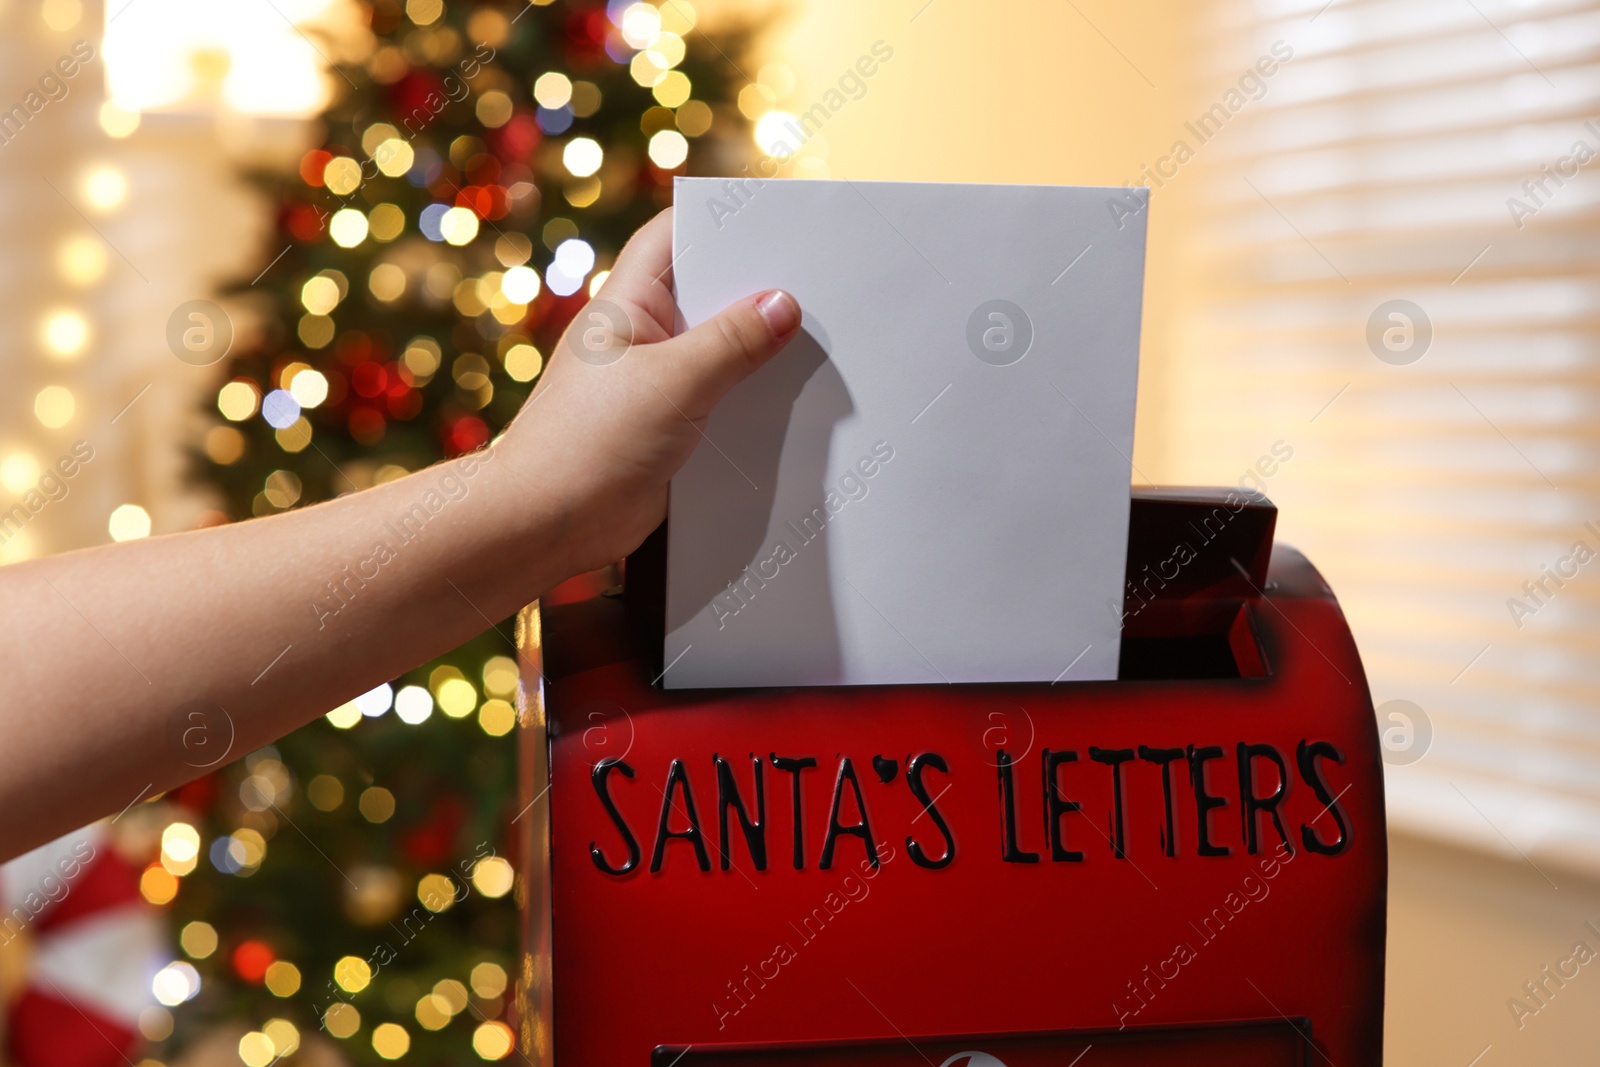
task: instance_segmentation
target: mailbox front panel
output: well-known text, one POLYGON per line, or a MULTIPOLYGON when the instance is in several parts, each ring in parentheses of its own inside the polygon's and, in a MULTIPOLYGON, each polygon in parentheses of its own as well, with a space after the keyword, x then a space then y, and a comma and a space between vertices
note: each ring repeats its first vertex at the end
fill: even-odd
POLYGON ((832 1042, 828 1062, 1068 1066, 1080 1049, 1098 1041, 1092 1064, 1301 1064, 1309 1045, 1338 1065, 1380 1062, 1386 860, 1381 765, 1366 681, 1339 608, 1315 571, 1292 550, 1278 551, 1265 595, 1247 608, 1265 677, 1062 685, 662 692, 626 650, 618 603, 599 597, 545 611, 543 704, 549 739, 548 841, 551 930, 536 939, 524 982, 554 996, 550 1024, 530 1029, 529 1054, 565 1067, 660 1064, 819 1063, 816 1041, 832 1042), (1081 1033, 1030 1045, 1015 1035, 1081 1033), (942 1037, 991 1034, 991 1045, 942 1037))

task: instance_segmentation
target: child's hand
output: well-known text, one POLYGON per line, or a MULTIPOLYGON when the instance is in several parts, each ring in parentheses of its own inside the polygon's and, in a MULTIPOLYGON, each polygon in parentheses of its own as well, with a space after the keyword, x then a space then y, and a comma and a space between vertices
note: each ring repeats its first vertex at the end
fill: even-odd
POLYGON ((0 860, 166 789, 265 743, 470 638, 572 575, 610 563, 635 548, 664 516, 667 482, 701 441, 706 416, 725 393, 798 333, 801 310, 789 295, 774 291, 747 298, 695 329, 673 337, 670 216, 662 213, 633 238, 598 296, 577 316, 527 406, 489 457, 465 457, 317 505, 247 522, 94 548, 0 567, 0 599, 30 620, 0 648, 8 698, 0 718, 7 741, 0 756, 0 860), (228 727, 222 756, 192 750, 195 723, 228 727), (83 692, 106 695, 85 704, 83 692))
POLYGON ((675 336, 670 211, 663 211, 633 236, 595 298, 574 319, 551 357, 541 382, 510 429, 497 456, 508 456, 542 510, 555 507, 566 519, 560 538, 569 573, 580 573, 610 563, 632 551, 664 519, 667 483, 700 442, 708 414, 728 390, 774 355, 799 330, 801 313, 794 298, 777 289, 743 299, 707 322, 675 336))

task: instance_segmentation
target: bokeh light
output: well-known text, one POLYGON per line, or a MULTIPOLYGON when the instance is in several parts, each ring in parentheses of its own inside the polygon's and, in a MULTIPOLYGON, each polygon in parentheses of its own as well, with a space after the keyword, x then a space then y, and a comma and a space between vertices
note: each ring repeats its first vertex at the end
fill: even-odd
POLYGON ((514 872, 509 861, 497 856, 491 856, 479 861, 472 869, 472 880, 475 887, 486 897, 497 898, 504 896, 511 890, 514 880, 514 872))
POLYGON ((514 1045, 515 1035, 508 1025, 496 1019, 480 1024, 474 1032, 472 1040, 474 1051, 485 1060, 500 1060, 510 1054, 514 1045))
POLYGON ((41 424, 47 428, 55 429, 63 427, 72 421, 76 408, 76 402, 72 393, 66 387, 53 385, 42 389, 35 397, 34 409, 36 417, 41 424))
POLYGON ((70 359, 81 355, 89 340, 90 330, 88 320, 78 311, 71 309, 60 309, 47 314, 41 332, 43 342, 48 351, 57 358, 70 359))
POLYGON ((387 1022, 381 1024, 374 1029, 371 1040, 374 1051, 381 1057, 388 1060, 399 1059, 410 1050, 410 1034, 399 1024, 387 1022))
POLYGON ((587 177, 596 173, 603 163, 604 152, 600 144, 592 138, 584 137, 575 137, 568 142, 563 149, 562 157, 564 166, 574 177, 587 177))
POLYGON ((169 1007, 183 1003, 199 993, 201 986, 200 974, 192 965, 183 961, 174 961, 157 972, 151 983, 152 992, 158 1002, 169 1007))
MULTIPOLYGON (((108 532, 114 541, 121 542, 140 539, 149 536, 151 529, 151 519, 148 513, 143 507, 131 503, 121 505, 113 510, 108 519, 108 532)), ((195 853, 192 849, 186 857, 192 859, 195 853)), ((174 824, 168 831, 185 824, 174 824)), ((164 850, 166 846, 165 836, 163 842, 164 850)), ((196 837, 196 849, 198 846, 198 838, 196 837)))
POLYGON ((20 494, 34 487, 41 473, 39 462, 31 452, 19 450, 7 454, 0 462, 0 485, 13 494, 20 494))

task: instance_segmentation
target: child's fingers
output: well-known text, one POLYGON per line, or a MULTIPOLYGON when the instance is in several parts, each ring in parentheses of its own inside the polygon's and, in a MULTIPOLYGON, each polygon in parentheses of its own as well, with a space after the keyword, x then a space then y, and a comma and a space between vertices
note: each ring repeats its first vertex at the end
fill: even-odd
POLYGON ((733 304, 718 315, 676 337, 653 346, 669 377, 671 398, 690 419, 703 419, 729 390, 773 356, 798 332, 802 313, 793 296, 781 290, 769 290, 733 304))
POLYGON ((672 289, 672 212, 670 208, 660 212, 633 235, 620 253, 598 295, 621 305, 641 308, 660 328, 650 332, 661 337, 670 335, 674 325, 674 305, 672 289))

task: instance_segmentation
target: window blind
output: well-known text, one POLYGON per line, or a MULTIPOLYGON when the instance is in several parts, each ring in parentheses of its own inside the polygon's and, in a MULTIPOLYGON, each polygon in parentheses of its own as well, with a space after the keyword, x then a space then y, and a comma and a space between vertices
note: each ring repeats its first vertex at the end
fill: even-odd
POLYGON ((1158 325, 1167 334, 1155 402, 1165 414, 1160 470, 1181 482, 1234 481, 1282 442, 1294 455, 1257 478, 1281 509, 1279 538, 1304 550, 1338 593, 1356 634, 1393 761, 1386 769, 1391 824, 1523 857, 1555 881, 1564 864, 1600 872, 1600 420, 1600 5, 1572 0, 1215 0, 1203 21, 1194 98, 1223 105, 1226 122, 1174 131, 1193 151, 1151 203, 1158 224, 1166 195, 1186 230, 1175 314, 1158 325), (1240 80, 1279 41, 1294 53, 1269 78, 1240 80))

